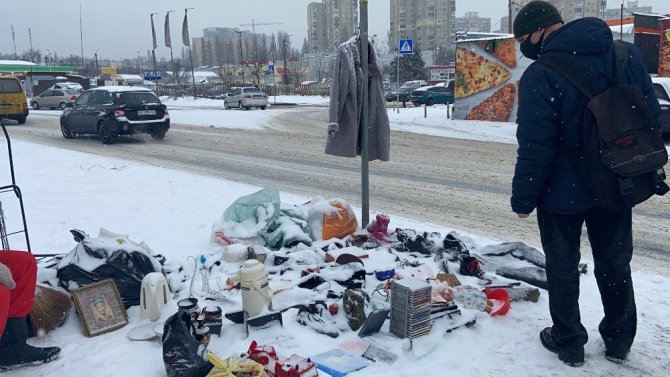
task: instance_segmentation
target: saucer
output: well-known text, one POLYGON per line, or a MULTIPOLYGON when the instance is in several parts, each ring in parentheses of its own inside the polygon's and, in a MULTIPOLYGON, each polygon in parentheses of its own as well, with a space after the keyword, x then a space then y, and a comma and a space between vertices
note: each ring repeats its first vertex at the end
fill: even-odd
MULTIPOLYGON (((137 326, 133 328, 128 332, 127 337, 131 340, 137 341, 141 341, 150 340, 158 336, 158 334, 154 330, 156 323, 148 323, 142 324, 137 326)), ((160 325, 162 330, 162 323, 161 325, 160 325)))

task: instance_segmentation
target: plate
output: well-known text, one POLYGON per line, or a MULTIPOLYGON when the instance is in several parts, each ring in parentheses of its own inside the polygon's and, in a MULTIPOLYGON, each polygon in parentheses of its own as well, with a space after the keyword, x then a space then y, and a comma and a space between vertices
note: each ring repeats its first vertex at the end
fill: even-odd
POLYGON ((151 324, 155 327, 153 327, 153 331, 155 335, 162 338, 164 331, 164 323, 162 323, 155 325, 156 324, 151 324))
MULTIPOLYGON (((133 328, 128 332, 127 337, 132 340, 137 341, 141 341, 150 340, 158 336, 158 335, 154 330, 157 324, 153 323, 147 323, 145 324, 139 325, 133 328)), ((162 323, 161 326, 162 329, 162 323)))

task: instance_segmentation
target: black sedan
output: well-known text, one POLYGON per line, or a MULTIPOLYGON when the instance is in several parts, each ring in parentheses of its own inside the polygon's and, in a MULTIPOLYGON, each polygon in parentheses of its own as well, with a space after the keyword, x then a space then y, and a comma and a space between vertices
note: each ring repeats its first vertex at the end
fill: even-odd
POLYGON ((117 86, 104 86, 88 90, 82 93, 73 104, 69 105, 62 113, 60 120, 62 134, 67 139, 71 139, 78 135, 92 134, 98 136, 104 144, 112 144, 119 135, 131 135, 141 133, 150 134, 154 139, 163 140, 170 126, 170 119, 167 108, 151 90, 141 87, 117 86))

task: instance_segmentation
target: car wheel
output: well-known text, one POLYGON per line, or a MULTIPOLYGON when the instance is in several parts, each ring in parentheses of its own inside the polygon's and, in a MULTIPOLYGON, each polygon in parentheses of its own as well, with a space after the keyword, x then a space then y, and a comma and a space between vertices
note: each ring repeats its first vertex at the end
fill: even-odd
POLYGON ((67 139, 73 139, 74 135, 71 130, 69 125, 69 121, 65 119, 61 119, 60 122, 61 129, 63 137, 67 139))
POLYGON ((33 102, 31 105, 34 110, 38 110, 40 109, 40 105, 36 102, 33 102))
POLYGON ((15 119, 17 120, 18 124, 25 124, 27 119, 27 116, 22 116, 15 119))
POLYGON ((266 106, 261 106, 260 108, 261 110, 265 110, 266 108, 266 106))
POLYGON ((429 98, 426 103, 428 107, 429 106, 433 106, 434 104, 434 102, 432 98, 429 98))
POLYGON ((420 102, 416 101, 414 101, 412 102, 414 106, 419 106, 420 104, 420 102))
POLYGON ((114 143, 117 137, 116 131, 114 126, 108 123, 104 122, 100 122, 98 126, 98 134, 100 139, 102 143, 107 145, 114 143))
POLYGON ((61 110, 63 110, 67 108, 67 104, 64 102, 60 103, 60 106, 59 106, 61 110))
POLYGON ((150 135, 153 139, 158 140, 164 140, 166 136, 168 129, 164 127, 158 127, 160 128, 156 128, 150 132, 150 135))
POLYGON ((226 103, 224 101, 224 109, 228 110, 229 108, 230 110, 230 106, 226 103))

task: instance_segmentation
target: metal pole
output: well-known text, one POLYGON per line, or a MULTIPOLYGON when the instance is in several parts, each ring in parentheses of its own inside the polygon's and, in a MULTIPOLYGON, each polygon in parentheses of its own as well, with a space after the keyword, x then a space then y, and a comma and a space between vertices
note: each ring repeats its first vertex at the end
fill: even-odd
POLYGON ((401 57, 400 53, 400 49, 398 49, 397 68, 397 89, 396 87, 397 95, 397 111, 399 114, 399 108, 400 108, 399 104, 400 100, 399 102, 400 90, 399 92, 400 86, 399 81, 400 61, 400 57, 401 57))
POLYGON ((512 0, 508 0, 508 33, 512 34, 512 0))
POLYGON ((369 222, 369 168, 368 145, 369 128, 368 115, 368 94, 369 85, 368 78, 368 0, 360 0, 360 18, 361 22, 360 29, 361 59, 363 77, 362 116, 361 164, 362 198, 362 227, 365 228, 369 222))
POLYGON ((81 52, 82 66, 82 70, 81 74, 83 74, 84 68, 84 56, 83 39, 83 35, 82 16, 82 10, 81 1, 80 4, 80 30, 80 38, 81 52))
POLYGON ((273 74, 272 72, 273 77, 273 81, 274 97, 274 103, 276 106, 276 96, 277 92, 276 81, 275 73, 276 69, 275 60, 276 51, 273 51, 273 74))

